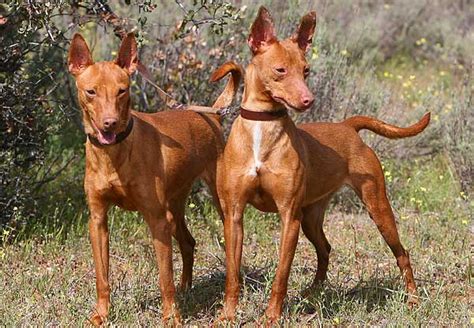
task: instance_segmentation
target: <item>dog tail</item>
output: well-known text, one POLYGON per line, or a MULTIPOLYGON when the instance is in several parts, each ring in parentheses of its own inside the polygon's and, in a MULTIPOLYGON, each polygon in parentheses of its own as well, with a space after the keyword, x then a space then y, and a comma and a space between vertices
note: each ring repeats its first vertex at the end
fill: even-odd
POLYGON ((238 90, 240 82, 242 78, 243 74, 243 70, 241 66, 232 61, 230 61, 225 63, 216 70, 213 73, 210 79, 211 82, 215 82, 220 80, 224 77, 229 73, 231 73, 231 76, 228 81, 224 90, 219 96, 212 106, 214 108, 225 108, 230 106, 238 90))
POLYGON ((430 121, 430 113, 428 112, 416 123, 410 126, 405 128, 392 125, 386 123, 377 119, 371 117, 363 116, 356 116, 349 118, 342 122, 344 124, 350 126, 356 130, 357 132, 363 129, 367 129, 379 135, 389 138, 393 139, 409 137, 414 136, 422 132, 426 128, 430 121))

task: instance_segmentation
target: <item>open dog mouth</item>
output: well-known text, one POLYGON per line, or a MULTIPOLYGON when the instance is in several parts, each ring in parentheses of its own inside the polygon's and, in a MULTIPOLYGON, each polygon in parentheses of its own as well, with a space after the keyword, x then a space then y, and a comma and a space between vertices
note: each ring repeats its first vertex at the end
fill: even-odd
POLYGON ((115 143, 116 139, 116 133, 115 133, 111 131, 105 131, 98 129, 98 140, 101 144, 108 145, 115 143))
POLYGON ((115 132, 111 131, 104 131, 106 130, 99 129, 93 120, 91 120, 92 124, 93 127, 96 132, 97 136, 97 139, 101 145, 110 145, 115 143, 117 134, 115 132))

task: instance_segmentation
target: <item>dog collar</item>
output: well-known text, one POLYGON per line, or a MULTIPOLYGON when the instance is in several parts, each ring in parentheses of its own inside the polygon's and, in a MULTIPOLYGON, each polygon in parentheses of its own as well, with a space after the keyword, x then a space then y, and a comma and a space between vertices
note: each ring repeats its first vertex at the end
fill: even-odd
POLYGON ((127 138, 130 134, 132 130, 134 123, 133 115, 130 119, 126 128, 124 131, 117 134, 115 142, 113 144, 107 145, 101 144, 97 138, 88 134, 87 135, 87 136, 89 140, 94 146, 101 147, 112 146, 117 144, 121 142, 127 138))
POLYGON ((260 112, 253 111, 245 109, 241 107, 240 109, 240 113, 241 117, 242 117, 249 120, 258 121, 270 121, 279 119, 288 115, 288 113, 286 109, 281 109, 276 111, 260 112))

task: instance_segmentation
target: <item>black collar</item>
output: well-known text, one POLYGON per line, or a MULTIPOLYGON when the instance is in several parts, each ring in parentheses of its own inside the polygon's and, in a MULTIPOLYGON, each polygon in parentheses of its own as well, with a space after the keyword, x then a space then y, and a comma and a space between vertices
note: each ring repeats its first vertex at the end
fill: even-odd
POLYGON ((240 113, 241 117, 242 117, 249 120, 258 121, 270 121, 279 119, 288 115, 288 113, 286 109, 282 109, 274 111, 262 112, 258 112, 245 109, 241 107, 240 109, 240 113))
POLYGON ((99 147, 103 147, 112 146, 118 144, 127 138, 130 134, 132 130, 134 123, 133 115, 130 119, 126 128, 124 131, 117 134, 116 137, 115 143, 108 145, 101 144, 96 137, 94 137, 89 134, 87 136, 90 142, 95 146, 99 147))

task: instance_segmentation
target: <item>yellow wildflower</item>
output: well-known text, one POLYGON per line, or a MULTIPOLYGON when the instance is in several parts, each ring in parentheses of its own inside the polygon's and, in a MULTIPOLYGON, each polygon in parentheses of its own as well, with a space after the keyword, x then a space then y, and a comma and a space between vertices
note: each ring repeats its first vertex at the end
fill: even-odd
POLYGON ((420 39, 415 42, 417 46, 418 45, 419 46, 424 44, 428 41, 424 38, 422 38, 420 39))
POLYGON ((319 58, 319 52, 317 47, 315 45, 312 49, 312 58, 313 60, 319 58))

